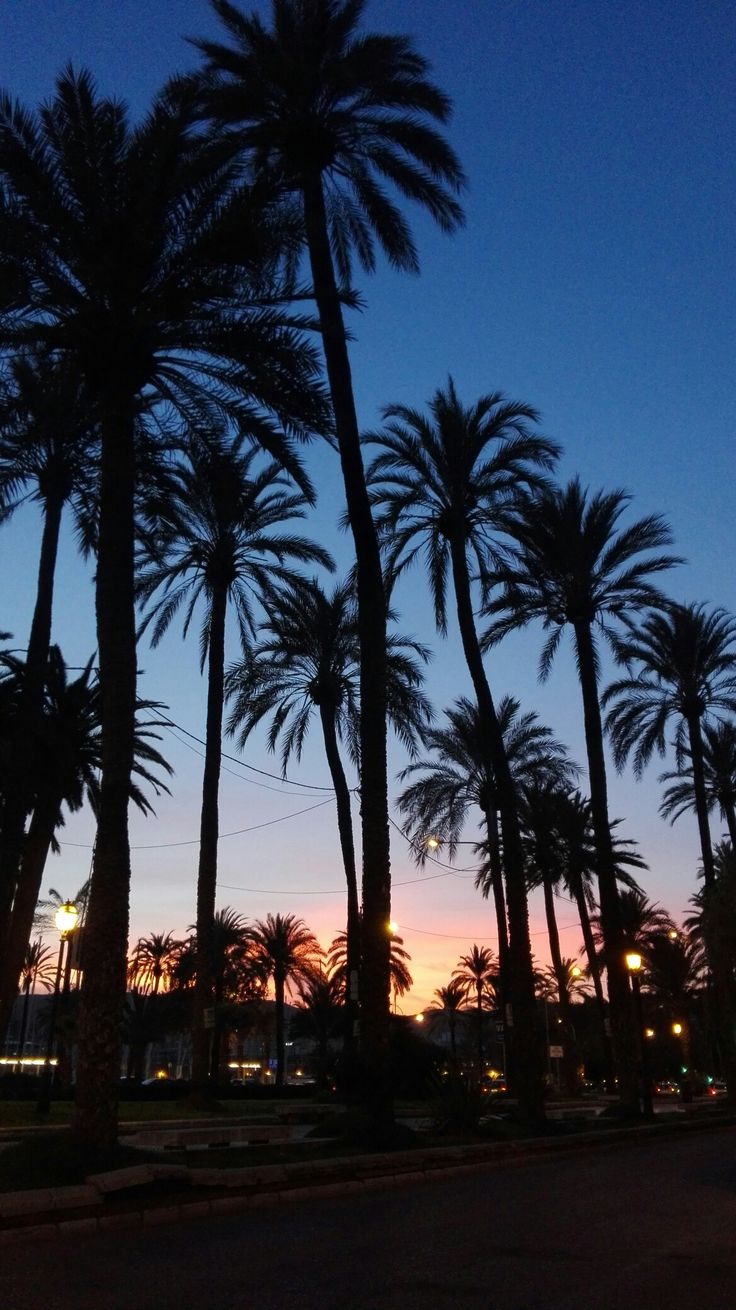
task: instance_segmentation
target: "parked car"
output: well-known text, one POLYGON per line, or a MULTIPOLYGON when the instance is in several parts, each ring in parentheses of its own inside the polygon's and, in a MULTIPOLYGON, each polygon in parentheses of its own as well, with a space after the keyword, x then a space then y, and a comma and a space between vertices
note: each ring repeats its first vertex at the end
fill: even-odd
POLYGON ((713 1097, 722 1097, 727 1095, 727 1087, 725 1081, 721 1080, 714 1080, 708 1085, 707 1092, 708 1096, 713 1097))
POLYGON ((679 1096, 680 1092, 680 1086, 676 1083, 670 1080, 659 1080, 653 1084, 653 1094, 656 1096, 679 1096))

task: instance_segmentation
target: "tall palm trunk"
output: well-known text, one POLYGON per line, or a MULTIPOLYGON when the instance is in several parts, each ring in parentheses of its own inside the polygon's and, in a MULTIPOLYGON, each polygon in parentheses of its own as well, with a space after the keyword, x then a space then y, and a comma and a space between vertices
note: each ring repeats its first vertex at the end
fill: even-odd
POLYGON ((24 845, 17 892, 14 899, 7 948, 2 960, 0 1008, 0 1048, 3 1044, 12 1011, 25 954, 33 928, 33 919, 41 887, 45 867, 59 812, 59 798, 43 797, 37 801, 24 845))
POLYGON ((311 171, 303 177, 305 227, 344 482, 348 515, 356 552, 361 704, 361 805, 363 873, 363 910, 361 948, 361 1045, 365 1073, 364 1084, 367 1107, 380 1119, 391 1114, 388 1034, 389 1030, 390 998, 388 925, 391 899, 386 726, 386 605, 379 548, 366 487, 344 323, 331 254, 321 175, 311 171))
MULTIPOLYGON (((26 818, 31 809, 31 782, 34 760, 34 750, 43 709, 44 684, 51 634, 54 582, 64 498, 58 494, 49 494, 44 503, 44 518, 35 603, 25 662, 24 676, 13 737, 13 770, 7 775, 0 836, 0 955, 4 956, 18 945, 12 941, 11 915, 14 897, 20 876, 26 818)), ((4 970, 0 982, 0 1002, 5 998, 4 970)), ((3 1030, 0 1020, 0 1041, 3 1030)))
POLYGON ((503 866, 499 839, 497 810, 495 804, 483 806, 488 844, 490 883, 493 897, 498 939, 499 979, 500 988, 502 1025, 505 1048, 509 1045, 510 1034, 508 1030, 506 1006, 510 999, 509 984, 509 948, 506 903, 503 882, 503 866))
POLYGON ((339 839, 347 885, 346 962, 345 1010, 346 1018, 343 1049, 347 1095, 351 1100, 354 1093, 355 1030, 359 1014, 360 933, 361 929, 350 793, 338 747, 334 706, 323 702, 319 706, 320 717, 327 760, 336 798, 339 839))
POLYGON ((606 1005, 603 991, 602 980, 582 877, 577 872, 569 871, 568 882, 575 897, 589 970, 593 985, 599 1019, 603 1054, 604 1079, 609 1092, 615 1095, 615 1080, 609 1031, 607 1022, 606 1005))
POLYGON ((205 1027, 206 1011, 214 1005, 214 924, 216 897, 219 826, 219 784, 221 768, 222 728, 224 701, 225 628, 227 604, 227 583, 220 583, 212 590, 209 626, 208 683, 205 757, 202 794, 197 892, 196 940, 197 944, 192 1066, 193 1092, 204 1093, 210 1071, 210 1027, 205 1027))
POLYGON ((611 1042, 621 1102, 632 1110, 638 1107, 638 1051, 642 1036, 636 1032, 636 1023, 625 959, 625 943, 616 876, 615 860, 609 823, 607 781, 595 656, 590 625, 583 620, 574 624, 579 674, 582 693, 591 808, 599 891, 600 914, 608 985, 611 1042))
POLYGON ((120 1074, 122 1013, 125 1000, 129 908, 130 866, 128 807, 133 760, 137 670, 134 595, 134 504, 135 466, 133 405, 130 394, 102 398, 99 550, 96 586, 96 610, 101 696, 101 776, 98 821, 85 940, 84 972, 79 1013, 79 1051, 75 1127, 91 1144, 112 1146, 117 1136, 117 1085, 120 1074))
POLYGON ((285 1062, 285 979, 281 970, 277 968, 274 974, 275 1004, 276 1070, 276 1076, 275 1083, 277 1088, 283 1088, 284 1084, 285 1062))
MULTIPOLYGON (((714 1022, 729 1099, 736 1102, 736 1043, 734 1033, 734 1016, 736 1012, 736 989, 733 978, 733 960, 726 957, 723 945, 717 938, 708 941, 708 958, 713 980, 712 1003, 714 1022)), ((693 774, 694 794, 700 841, 705 898, 716 889, 716 876, 709 821, 700 716, 694 711, 686 719, 693 774)))
POLYGON ((573 1096, 578 1090, 576 1040, 568 989, 569 979, 568 972, 562 958, 554 900, 554 889, 552 880, 546 871, 542 871, 542 881, 547 929, 552 964, 557 984, 558 1001, 562 1022, 563 1054, 562 1065, 565 1091, 573 1096))
POLYGON ((536 1031, 536 1008, 524 865, 515 793, 501 730, 484 668, 475 626, 464 542, 454 537, 450 543, 458 619, 464 652, 486 735, 484 767, 488 775, 495 778, 498 793, 505 876, 509 937, 509 979, 510 999, 506 1004, 506 1019, 510 1034, 511 1061, 514 1089, 523 1113, 532 1120, 544 1118, 542 1069, 536 1031))

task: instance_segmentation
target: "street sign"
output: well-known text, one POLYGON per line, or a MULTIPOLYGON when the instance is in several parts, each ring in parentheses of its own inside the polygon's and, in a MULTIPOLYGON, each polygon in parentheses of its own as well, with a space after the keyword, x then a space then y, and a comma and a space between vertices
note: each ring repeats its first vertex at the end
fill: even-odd
POLYGON ((204 1010, 204 1025, 205 1029, 213 1029, 215 1026, 215 1007, 206 1007, 204 1010))
POLYGON ((549 1045, 549 1054, 551 1059, 562 1059, 564 1054, 562 1046, 556 1045, 549 1045))

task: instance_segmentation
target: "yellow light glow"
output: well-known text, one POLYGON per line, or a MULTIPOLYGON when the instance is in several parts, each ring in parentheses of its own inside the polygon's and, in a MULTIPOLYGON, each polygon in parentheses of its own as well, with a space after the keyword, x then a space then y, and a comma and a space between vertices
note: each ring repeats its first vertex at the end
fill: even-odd
POLYGON ((649 1039, 653 1038, 655 1035, 654 1029, 648 1027, 644 1029, 644 1036, 649 1039))
POLYGON ((672 1031, 674 1035, 679 1036, 683 1033, 683 1025, 677 1021, 672 1024, 672 1031))
POLYGON ((640 953, 634 951, 626 952, 625 960, 628 971, 636 973, 642 968, 642 957, 640 953))
POLYGON ((426 839, 426 848, 432 851, 439 849, 441 843, 435 836, 431 836, 426 839))
POLYGON ((669 930, 667 935, 669 939, 673 941, 677 940, 679 935, 676 929, 669 930))
POLYGON ((419 1023, 423 1023, 425 1019, 425 1015, 421 1012, 415 1015, 415 1022, 419 1023))
POLYGON ((388 924, 388 929, 390 934, 394 935, 398 932, 399 926, 397 922, 391 919, 388 924))
POLYGON ((580 967, 576 965, 572 965, 570 968, 570 974, 571 978, 576 979, 582 976, 582 971, 580 967))
POLYGON ((68 902, 59 907, 55 915, 55 924, 58 931, 62 937, 65 937, 75 929, 79 915, 77 907, 72 902, 68 902))
POLYGON ((155 1073, 155 1078, 158 1080, 164 1080, 168 1079, 168 1074, 166 1070, 162 1069, 158 1069, 155 1073))

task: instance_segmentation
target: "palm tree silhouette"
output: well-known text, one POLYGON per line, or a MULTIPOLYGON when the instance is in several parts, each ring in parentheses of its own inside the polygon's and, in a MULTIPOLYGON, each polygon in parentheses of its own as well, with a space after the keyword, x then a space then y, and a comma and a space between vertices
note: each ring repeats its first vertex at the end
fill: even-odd
POLYGON ((284 1085, 285 1065, 285 996, 288 985, 308 982, 318 971, 323 952, 316 938, 303 921, 292 914, 268 914, 265 920, 256 920, 250 932, 253 960, 264 976, 273 979, 275 998, 277 1063, 275 1085, 280 1088, 284 1085))
POLYGON ((139 990, 147 991, 157 996, 162 983, 166 986, 169 982, 181 948, 181 942, 175 938, 171 932, 161 933, 154 933, 138 938, 134 949, 129 968, 129 977, 132 984, 139 990))
MULTIPOLYGON (((731 843, 736 846, 736 724, 731 720, 714 722, 702 721, 703 778, 707 805, 710 813, 717 805, 726 823, 731 843)), ((673 823, 686 812, 693 811, 697 813, 697 800, 689 751, 682 747, 682 769, 660 775, 659 781, 671 784, 664 790, 660 813, 673 823)))
POLYGON ((456 197, 465 181, 458 160, 438 129, 450 118, 450 102, 428 77, 428 66, 405 37, 359 32, 363 0, 272 0, 270 27, 254 14, 247 16, 226 0, 213 0, 213 8, 226 28, 229 44, 200 39, 194 43, 206 58, 204 98, 209 112, 247 159, 254 178, 280 196, 298 200, 322 337, 350 524, 356 553, 361 675, 361 762, 363 865, 363 936, 361 1041, 368 1070, 364 1094, 378 1114, 388 1110, 388 960, 385 925, 390 915, 390 867, 386 747, 386 605, 378 544, 365 483, 342 304, 354 253, 365 272, 374 269, 376 242, 394 267, 416 273, 419 263, 407 222, 383 183, 402 198, 418 204, 448 233, 463 221, 456 197))
POLYGON ((499 589, 486 608, 492 621, 483 639, 486 649, 507 634, 537 619, 550 634, 540 656, 540 678, 547 678, 565 626, 571 625, 583 704, 591 809, 596 847, 600 905, 604 930, 612 1038, 621 1096, 626 1104, 636 1105, 636 1039, 623 946, 608 808, 608 793, 599 692, 599 655, 596 628, 609 644, 615 640, 616 622, 626 615, 663 600, 651 577, 679 563, 677 557, 659 552, 672 541, 663 518, 653 514, 619 530, 619 521, 631 498, 621 490, 588 494, 576 477, 564 487, 549 486, 522 500, 506 522, 513 545, 489 581, 499 589))
POLYGON ((27 1031, 30 994, 39 983, 49 992, 53 987, 55 976, 55 952, 45 947, 41 938, 27 943, 20 978, 20 991, 23 997, 23 1004, 21 1014, 21 1023, 16 1054, 20 1060, 24 1053, 27 1031))
POLYGON ((513 1014, 512 1065, 519 1097, 526 1113, 534 1117, 543 1116, 542 1073, 535 1033, 535 1004, 526 894, 515 793, 498 717, 482 659, 475 622, 472 579, 474 572, 484 578, 510 506, 523 485, 535 485, 556 459, 557 446, 532 431, 538 416, 532 408, 492 392, 465 408, 450 378, 446 388, 435 391, 427 415, 402 405, 386 407, 383 431, 368 434, 365 440, 382 448, 368 470, 374 503, 380 507, 389 576, 396 577, 422 553, 427 561, 437 629, 444 634, 447 626, 447 577, 451 571, 460 635, 483 726, 485 773, 495 777, 501 820, 509 930, 509 969, 513 1014))
POLYGON ((200 667, 207 663, 207 714, 197 887, 197 975, 193 1059, 193 1083, 202 1091, 209 1066, 209 1034, 204 1022, 205 1010, 212 1005, 212 938, 216 899, 220 777, 224 699, 226 620, 229 606, 234 612, 241 644, 246 645, 256 633, 256 612, 273 598, 275 582, 291 578, 290 562, 318 562, 328 569, 333 566, 329 554, 311 540, 283 532, 284 523, 304 516, 304 496, 291 488, 278 465, 252 448, 242 451, 202 441, 192 445, 189 464, 179 468, 165 506, 156 507, 158 530, 155 556, 138 578, 137 595, 144 605, 160 592, 144 620, 143 629, 151 625, 152 645, 157 645, 179 611, 185 606, 183 631, 185 638, 198 604, 204 609, 200 640, 200 667))
POLYGON ((474 1003, 477 1028, 477 1074, 479 1081, 483 1078, 484 1060, 483 1033, 483 1013, 496 1006, 495 981, 495 959, 491 949, 474 944, 469 952, 459 958, 458 965, 453 971, 452 978, 462 985, 466 999, 471 999, 474 1003))
POLYGON ((445 1024, 449 1035, 451 1056, 453 1064, 457 1065, 457 1030, 458 1016, 463 1013, 467 998, 467 990, 465 981, 460 977, 452 977, 446 986, 435 989, 434 995, 436 1000, 431 1003, 427 1010, 427 1014, 430 1019, 430 1028, 434 1028, 440 1021, 445 1024))
MULTIPOLYGON (((99 773, 102 761, 101 690, 90 661, 76 679, 68 679, 66 666, 58 646, 51 646, 48 655, 39 754, 36 763, 32 815, 24 847, 8 933, 7 946, 0 970, 0 1033, 4 1033, 15 994, 17 976, 31 932, 49 850, 58 849, 54 833, 64 825, 64 808, 77 813, 86 801, 97 814, 100 801, 99 773)), ((154 812, 142 783, 158 794, 168 790, 156 771, 174 772, 152 743, 160 739, 147 718, 135 718, 134 755, 129 786, 129 797, 142 813, 154 812)), ((7 655, 3 660, 9 677, 22 681, 26 666, 7 655)), ((137 716, 155 707, 151 702, 137 701, 137 716)), ((87 965, 87 936, 85 927, 85 970, 87 965)))
MULTIPOLYGON (((353 1022, 358 1016, 357 993, 360 959, 360 908, 350 790, 340 749, 344 745, 353 763, 359 766, 360 650, 354 588, 351 582, 338 583, 329 596, 316 580, 299 579, 289 586, 279 588, 269 601, 269 616, 261 631, 261 640, 241 663, 230 668, 226 681, 227 692, 235 698, 227 730, 237 734, 241 750, 254 728, 264 719, 271 719, 268 742, 271 751, 281 742, 280 760, 285 777, 291 756, 299 761, 312 718, 318 713, 326 757, 335 794, 339 837, 347 888, 348 986, 346 1002, 350 1011, 345 1025, 345 1062, 348 1087, 353 1057, 353 1022)), ((387 654, 388 719, 405 748, 413 753, 417 737, 422 737, 432 713, 421 691, 421 663, 427 662, 430 653, 419 643, 389 631, 387 654)))
MULTIPOLYGON (((89 912, 85 980, 82 994, 76 1116, 77 1130, 101 1144, 113 1144, 116 1132, 115 1084, 119 1066, 119 1017, 124 995, 130 873, 127 820, 136 692, 136 640, 134 598, 134 509, 137 476, 135 430, 141 408, 160 406, 195 425, 224 410, 242 418, 265 412, 291 422, 296 435, 323 425, 324 410, 313 384, 318 363, 282 306, 284 289, 275 282, 278 248, 274 223, 215 145, 194 130, 195 93, 186 81, 173 81, 155 100, 143 122, 131 129, 122 103, 100 97, 89 74, 68 69, 59 77, 54 97, 33 115, 4 95, 0 100, 0 179, 4 193, 3 227, 4 269, 13 289, 14 313, 4 324, 6 346, 58 350, 88 391, 100 432, 99 517, 96 610, 103 711, 103 757, 98 829, 89 912)), ((284 449, 293 469, 297 461, 291 445, 264 417, 257 440, 284 449)))

